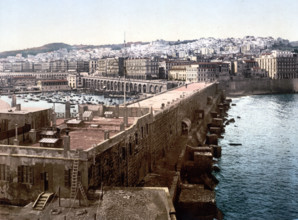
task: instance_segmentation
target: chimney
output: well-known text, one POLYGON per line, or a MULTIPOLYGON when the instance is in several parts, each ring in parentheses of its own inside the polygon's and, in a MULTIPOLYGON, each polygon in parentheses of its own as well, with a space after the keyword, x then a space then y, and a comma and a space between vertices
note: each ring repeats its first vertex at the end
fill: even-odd
POLYGON ((55 128, 56 128, 56 114, 54 110, 52 113, 52 127, 55 128))
POLYGON ((65 118, 68 118, 66 119, 70 118, 71 114, 70 116, 70 103, 68 100, 65 104, 65 118))
POLYGON ((110 139, 109 138, 109 132, 110 131, 106 130, 104 132, 104 140, 110 139))
POLYGON ((119 118, 119 104, 116 104, 115 109, 115 117, 118 118, 119 118))
POLYGON ((120 125, 120 131, 124 131, 125 129, 124 123, 123 121, 120 125))
POLYGON ((16 96, 14 93, 12 96, 11 107, 15 107, 16 105, 16 96))
POLYGON ((21 104, 16 104, 16 108, 15 111, 21 111, 21 104))
POLYGON ((63 138, 64 151, 69 151, 70 149, 70 139, 69 132, 70 131, 66 130, 66 134, 63 138))

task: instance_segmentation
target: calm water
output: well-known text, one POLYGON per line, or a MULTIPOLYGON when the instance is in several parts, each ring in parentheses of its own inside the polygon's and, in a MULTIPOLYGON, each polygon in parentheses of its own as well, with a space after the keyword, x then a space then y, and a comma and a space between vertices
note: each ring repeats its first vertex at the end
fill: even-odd
POLYGON ((224 137, 220 142, 222 149, 222 157, 219 162, 221 170, 216 176, 220 182, 216 189, 216 198, 218 208, 222 210, 226 219, 298 219, 298 94, 281 95, 251 96, 233 99, 237 106, 233 106, 228 113, 230 118, 235 118, 236 122, 226 126, 224 137), (242 143, 242 146, 229 146, 230 142, 242 143), (237 116, 241 117, 239 120, 237 116))
MULTIPOLYGON (((55 107, 55 112, 60 113, 64 113, 65 111, 65 104, 61 103, 49 103, 45 100, 33 101, 26 98, 29 102, 25 102, 25 99, 21 97, 17 97, 17 104, 21 104, 21 106, 28 107, 38 107, 51 108, 55 107)), ((93 102, 98 103, 99 101, 105 104, 105 105, 109 105, 122 104, 123 102, 123 98, 106 98, 102 95, 94 95, 86 94, 74 97, 70 97, 69 94, 65 94, 65 97, 71 98, 75 100, 81 99, 84 97, 87 99, 92 98, 93 102)), ((12 100, 9 96, 5 95, 1 95, 0 99, 4 100, 5 101, 9 104, 11 104, 11 100, 12 100)), ((71 108, 71 112, 75 113, 78 112, 78 104, 74 105, 73 104, 73 108, 71 108)), ((127 102, 131 100, 131 98, 127 98, 127 102)), ((27 97, 31 97, 30 95, 27 95, 27 97)), ((77 93, 72 93, 72 95, 76 94, 77 93)), ((61 98, 64 95, 60 95, 61 98)), ((35 97, 35 93, 33 96, 35 97)), ((46 93, 49 94, 51 93, 46 93)))

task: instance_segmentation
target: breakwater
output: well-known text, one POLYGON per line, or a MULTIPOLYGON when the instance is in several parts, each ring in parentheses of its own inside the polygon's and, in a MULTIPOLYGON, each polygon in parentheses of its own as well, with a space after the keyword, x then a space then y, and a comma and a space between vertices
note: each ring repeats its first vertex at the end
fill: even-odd
POLYGON ((221 82, 220 84, 222 89, 226 91, 227 95, 232 96, 254 95, 265 94, 291 93, 297 93, 298 91, 298 79, 275 79, 277 80, 269 79, 245 79, 241 80, 236 80, 225 82, 221 82))

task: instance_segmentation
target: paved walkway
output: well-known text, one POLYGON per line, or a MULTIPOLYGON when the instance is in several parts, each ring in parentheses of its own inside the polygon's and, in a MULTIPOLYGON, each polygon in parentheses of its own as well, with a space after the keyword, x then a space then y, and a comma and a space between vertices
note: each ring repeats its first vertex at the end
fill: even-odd
POLYGON ((158 94, 152 97, 133 104, 129 105, 129 107, 146 107, 150 108, 151 107, 155 110, 161 109, 161 104, 164 103, 166 107, 168 102, 172 103, 173 99, 175 101, 178 99, 180 99, 180 95, 189 95, 206 87, 211 85, 213 83, 207 83, 203 82, 201 83, 193 83, 186 86, 183 86, 173 90, 171 90, 161 94, 158 94))

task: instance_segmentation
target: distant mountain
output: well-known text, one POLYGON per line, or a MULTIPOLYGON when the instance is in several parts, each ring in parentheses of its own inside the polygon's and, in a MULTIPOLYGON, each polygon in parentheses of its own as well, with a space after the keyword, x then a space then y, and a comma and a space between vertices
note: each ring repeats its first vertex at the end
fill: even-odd
POLYGON ((14 56, 17 54, 22 54, 23 57, 27 57, 29 55, 35 55, 39 53, 44 53, 54 51, 61 49, 72 49, 74 48, 70 45, 63 43, 49 43, 51 44, 47 44, 40 47, 37 47, 20 50, 10 51, 0 52, 0 58, 4 58, 8 56, 14 56))
MULTIPOLYGON (((86 49, 99 48, 103 48, 107 47, 112 49, 113 50, 118 50, 123 48, 124 47, 123 43, 119 44, 115 44, 97 45, 70 45, 63 43, 49 43, 51 44, 47 44, 40 47, 28 48, 27 49, 10 51, 0 52, 0 58, 5 58, 9 56, 14 56, 17 54, 22 54, 23 57, 27 57, 29 55, 35 55, 39 53, 43 53, 55 51, 60 49, 64 49, 70 50, 74 49, 75 50, 86 49)), ((133 43, 140 44, 147 44, 150 42, 130 42, 126 45, 135 44, 133 43)))
POLYGON ((294 47, 298 47, 298 41, 294 41, 292 42, 289 43, 294 47))

